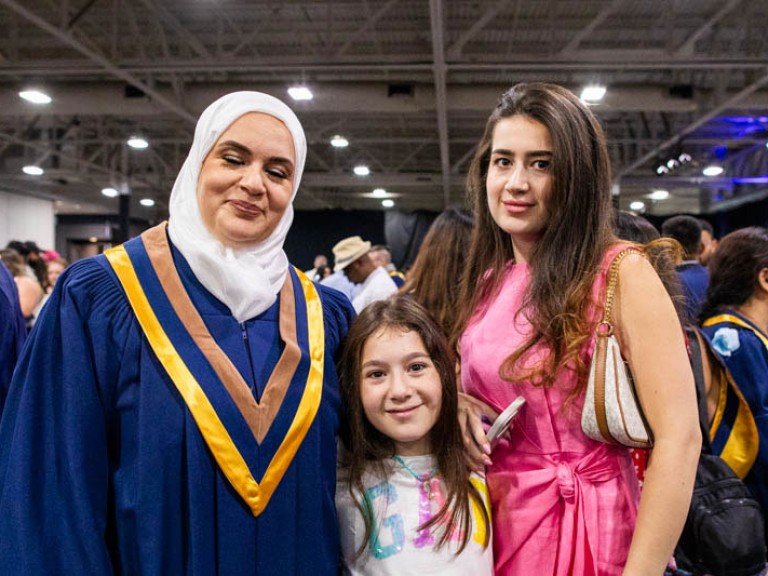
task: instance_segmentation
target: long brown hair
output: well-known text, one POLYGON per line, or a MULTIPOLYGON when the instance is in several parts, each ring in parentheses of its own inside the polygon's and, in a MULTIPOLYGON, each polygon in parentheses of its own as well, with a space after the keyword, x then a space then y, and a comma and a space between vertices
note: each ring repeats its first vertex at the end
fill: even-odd
POLYGON ((443 508, 419 529, 432 527, 444 517, 449 519, 437 544, 438 549, 448 542, 454 530, 458 527, 464 535, 457 554, 463 550, 471 536, 470 498, 482 509, 487 535, 489 521, 482 498, 469 480, 458 421, 458 397, 454 357, 445 336, 423 307, 407 295, 394 295, 388 299, 376 302, 366 307, 354 321, 347 335, 339 366, 343 412, 341 436, 346 448, 343 464, 349 472, 348 489, 365 522, 365 534, 358 555, 365 549, 373 529, 372 506, 366 499, 362 476, 368 469, 385 479, 392 473, 383 462, 396 454, 393 440, 376 429, 368 420, 363 409, 360 390, 362 375, 361 361, 364 346, 368 339, 382 328, 396 327, 418 333, 440 377, 442 386, 442 404, 439 416, 431 431, 432 449, 437 461, 437 468, 446 486, 446 500, 443 508))
POLYGON ((752 296, 757 288, 758 276, 761 270, 768 267, 768 229, 761 227, 748 227, 730 233, 720 241, 708 264, 710 275, 710 281, 705 302, 700 315, 701 322, 721 312, 726 308, 740 306, 746 303, 752 296))
POLYGON ((439 326, 448 334, 453 332, 458 313, 460 279, 465 265, 474 219, 471 213, 457 206, 449 206, 435 219, 422 243, 415 261, 408 274, 407 281, 401 289, 403 293, 409 294, 427 309, 439 326))
POLYGON ((595 116, 575 95, 560 86, 542 83, 520 83, 504 93, 489 119, 469 171, 468 180, 468 195, 477 219, 467 264, 462 281, 460 302, 464 304, 453 336, 456 341, 478 307, 499 290, 506 264, 514 259, 511 238, 494 221, 488 208, 486 180, 494 131, 500 120, 521 115, 547 127, 552 144, 552 190, 547 204, 548 222, 530 257, 532 279, 520 313, 526 314, 533 327, 533 333, 521 348, 512 351, 500 369, 500 375, 509 381, 519 360, 537 344, 544 344, 551 352, 543 364, 529 375, 539 385, 552 386, 561 367, 572 365, 577 371, 579 384, 574 394, 584 386, 587 369, 579 355, 580 348, 591 335, 592 327, 586 318, 591 299, 591 289, 605 251, 616 240, 611 230, 612 214, 610 187, 610 167, 604 134, 595 116))

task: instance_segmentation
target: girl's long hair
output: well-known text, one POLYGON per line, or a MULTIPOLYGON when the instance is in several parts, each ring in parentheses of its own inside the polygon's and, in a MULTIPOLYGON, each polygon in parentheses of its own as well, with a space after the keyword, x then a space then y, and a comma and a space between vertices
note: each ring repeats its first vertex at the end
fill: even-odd
POLYGON ((442 509, 420 528, 429 528, 447 518, 444 530, 437 543, 438 549, 448 542, 454 530, 459 529, 464 536, 457 553, 462 551, 471 537, 470 499, 482 513, 488 535, 489 520, 483 500, 474 486, 470 483, 458 421, 458 395, 456 379, 456 361, 444 335, 423 307, 408 296, 396 294, 388 299, 375 302, 365 308, 353 323, 347 335, 339 366, 343 413, 341 434, 346 450, 342 463, 348 472, 348 489, 365 522, 365 536, 357 554, 361 555, 369 541, 373 529, 372 506, 366 498, 363 477, 365 471, 371 471, 380 478, 388 478, 392 473, 384 462, 396 454, 393 440, 380 432, 368 421, 363 408, 360 389, 362 377, 361 361, 364 345, 369 338, 381 329, 394 328, 417 332, 439 375, 442 386, 442 405, 437 421, 430 432, 432 451, 436 458, 438 471, 446 487, 446 500, 442 509))
POLYGON ((407 281, 400 291, 410 295, 427 309, 433 318, 446 334, 452 333, 458 313, 460 280, 466 261, 474 219, 470 212, 455 206, 449 206, 433 222, 420 248, 414 264, 408 273, 407 281))
POLYGON ((509 380, 521 378, 521 370, 538 385, 552 386, 561 368, 567 365, 576 369, 579 384, 572 394, 576 394, 585 386, 587 367, 578 352, 593 332, 587 314, 591 301, 591 289, 606 249, 616 240, 612 232, 611 178, 609 160, 603 131, 594 115, 574 94, 559 86, 542 83, 521 83, 504 93, 490 117, 469 170, 468 195, 477 218, 466 268, 462 280, 460 301, 463 307, 452 338, 456 342, 475 311, 498 291, 506 266, 514 257, 510 236, 495 223, 488 208, 486 182, 494 130, 500 121, 515 116, 522 116, 541 123, 549 132, 552 145, 552 190, 547 204, 548 222, 530 257, 531 283, 521 311, 531 323, 534 332, 521 348, 512 351, 500 368, 502 378, 509 380), (521 368, 526 362, 520 362, 533 347, 542 344, 551 351, 544 363, 535 369, 521 368))
POLYGON ((705 302, 699 317, 702 322, 727 308, 740 306, 744 304, 752 297, 756 290, 760 271, 768 266, 768 229, 761 227, 747 227, 728 234, 718 244, 717 249, 708 262, 710 281, 705 302))

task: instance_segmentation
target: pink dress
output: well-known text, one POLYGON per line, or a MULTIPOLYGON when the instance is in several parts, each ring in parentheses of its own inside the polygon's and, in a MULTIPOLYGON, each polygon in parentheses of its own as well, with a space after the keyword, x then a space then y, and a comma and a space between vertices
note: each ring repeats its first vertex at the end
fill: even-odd
MULTIPOLYGON (((462 382, 464 391, 482 400, 500 412, 520 394, 527 401, 517 418, 508 438, 501 439, 492 451, 493 465, 487 468, 487 481, 491 497, 496 575, 504 576, 529 575, 620 575, 625 564, 636 518, 639 489, 629 450, 593 441, 584 435, 580 426, 583 393, 566 405, 565 401, 576 382, 575 372, 564 369, 552 388, 535 387, 529 381, 507 382, 498 377, 500 366, 509 353, 525 341, 531 327, 524 314, 516 314, 529 285, 530 272, 526 264, 509 264, 499 295, 480 306, 461 338, 462 382)), ((604 298, 606 268, 622 246, 618 245, 608 249, 593 289, 593 301, 600 303, 604 298)), ((529 361, 536 362, 545 352, 542 347, 533 351, 529 361)), ((581 353, 587 361, 590 357, 595 342, 590 342, 581 353)), ((592 318, 597 319, 600 306, 592 308, 592 318)))

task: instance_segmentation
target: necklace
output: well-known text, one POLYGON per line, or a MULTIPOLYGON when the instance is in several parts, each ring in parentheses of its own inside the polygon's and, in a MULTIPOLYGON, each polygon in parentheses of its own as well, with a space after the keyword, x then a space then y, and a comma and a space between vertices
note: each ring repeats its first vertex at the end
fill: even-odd
POLYGON ((426 495, 428 500, 432 498, 431 480, 435 477, 438 471, 436 467, 431 470, 431 472, 420 475, 415 472, 399 455, 395 455, 394 458, 413 478, 417 480, 421 492, 426 495))

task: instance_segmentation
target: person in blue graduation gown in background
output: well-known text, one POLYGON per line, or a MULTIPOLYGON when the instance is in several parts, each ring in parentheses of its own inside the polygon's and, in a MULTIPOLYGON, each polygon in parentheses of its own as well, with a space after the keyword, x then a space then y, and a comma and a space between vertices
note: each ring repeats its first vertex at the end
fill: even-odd
MULTIPOLYGON (((706 300, 701 313, 702 330, 726 367, 752 413, 759 438, 757 455, 744 481, 760 504, 768 522, 768 229, 761 227, 748 227, 733 232, 724 237, 709 262, 711 277, 706 300)), ((713 417, 722 430, 713 437, 713 449, 718 453, 729 430, 737 428, 734 422, 736 408, 725 403, 725 408, 719 409, 713 417)))
POLYGON ((169 221, 102 255, 77 262, 62 275, 23 353, 12 382, 0 428, 0 556, 3 574, 271 575, 336 574, 339 553, 338 528, 334 504, 337 431, 340 405, 334 357, 354 313, 344 295, 313 283, 289 264, 282 247, 293 218, 292 206, 304 167, 307 142, 297 117, 281 101, 257 92, 236 92, 216 101, 200 116, 190 152, 171 194, 169 221))
POLYGON ((0 259, 0 416, 2 416, 4 403, 8 388, 15 365, 26 338, 26 328, 24 318, 20 307, 18 290, 11 273, 0 259))

